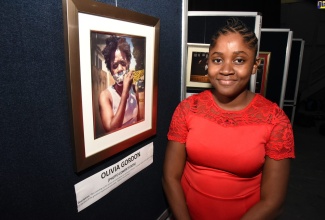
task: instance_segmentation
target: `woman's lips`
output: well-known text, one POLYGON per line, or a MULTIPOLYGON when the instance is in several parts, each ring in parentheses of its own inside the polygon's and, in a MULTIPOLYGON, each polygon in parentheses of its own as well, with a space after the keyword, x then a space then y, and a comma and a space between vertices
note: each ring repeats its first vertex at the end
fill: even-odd
POLYGON ((219 84, 223 85, 228 86, 235 84, 237 82, 235 80, 223 79, 219 79, 218 78, 219 84))

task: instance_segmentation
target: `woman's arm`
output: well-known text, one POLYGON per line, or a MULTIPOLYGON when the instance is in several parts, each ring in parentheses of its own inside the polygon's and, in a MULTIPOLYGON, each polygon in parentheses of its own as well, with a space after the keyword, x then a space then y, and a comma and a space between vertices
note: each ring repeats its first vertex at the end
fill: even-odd
POLYGON ((99 108, 102 124, 104 128, 107 132, 111 130, 111 121, 114 116, 113 110, 112 107, 111 95, 109 91, 108 90, 104 90, 100 93, 99 100, 99 108))
POLYGON ((110 96, 109 91, 105 90, 100 94, 99 103, 99 109, 103 126, 106 131, 107 132, 108 132, 121 127, 123 122, 126 104, 127 96, 122 94, 120 103, 119 104, 116 114, 114 115, 112 107, 112 102, 109 97, 110 96))
POLYGON ((261 190, 261 198, 259 202, 255 205, 243 216, 241 220, 272 220, 277 218, 281 214, 286 195, 288 182, 289 178, 290 168, 290 159, 275 160, 270 158, 267 155, 265 162, 262 175, 261 190))
POLYGON ((115 114, 116 115, 114 115, 112 107, 112 99, 111 95, 108 90, 104 90, 100 95, 99 102, 100 113, 104 129, 108 132, 119 128, 122 126, 124 118, 126 105, 128 97, 129 97, 129 92, 131 84, 132 84, 133 76, 132 72, 130 70, 125 76, 123 82, 123 88, 119 105, 115 114))
POLYGON ((168 141, 167 147, 165 155, 165 159, 163 167, 163 176, 162 181, 164 190, 171 210, 175 219, 183 220, 190 219, 190 216, 187 207, 184 194, 181 185, 181 179, 186 160, 186 153, 185 144, 173 141, 168 141))

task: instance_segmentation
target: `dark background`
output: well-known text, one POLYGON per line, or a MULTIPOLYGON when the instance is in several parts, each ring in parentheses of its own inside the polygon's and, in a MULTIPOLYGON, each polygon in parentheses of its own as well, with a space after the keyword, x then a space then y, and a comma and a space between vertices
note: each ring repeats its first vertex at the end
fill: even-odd
POLYGON ((255 12, 259 12, 263 15, 262 24, 263 28, 279 28, 281 19, 280 15, 281 13, 281 0, 272 0, 274 1, 267 0, 263 1, 257 0, 244 1, 240 0, 217 0, 213 1, 209 0, 188 0, 188 10, 191 11, 238 11, 255 12))
MULTIPOLYGON (((217 29, 221 28, 225 25, 227 20, 231 16, 188 16, 188 43, 197 43, 210 44, 213 35, 217 29)), ((238 18, 254 31, 255 25, 255 17, 250 17, 238 16, 238 18)))

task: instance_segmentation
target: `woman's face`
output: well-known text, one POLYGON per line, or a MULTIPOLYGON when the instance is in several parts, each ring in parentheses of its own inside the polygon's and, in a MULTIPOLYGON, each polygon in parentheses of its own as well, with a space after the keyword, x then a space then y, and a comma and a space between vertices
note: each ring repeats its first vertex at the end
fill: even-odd
POLYGON ((237 33, 230 33, 226 35, 222 35, 217 39, 214 47, 210 49, 209 53, 208 66, 208 76, 210 81, 212 85, 216 90, 217 93, 224 96, 231 97, 237 96, 246 90, 250 79, 251 74, 256 72, 258 64, 255 58, 255 50, 249 47, 243 40, 242 36, 237 33))
POLYGON ((121 85, 123 82, 124 74, 126 74, 129 68, 129 62, 127 61, 125 53, 118 49, 114 52, 116 53, 112 53, 110 68, 111 66, 111 73, 116 83, 121 85))

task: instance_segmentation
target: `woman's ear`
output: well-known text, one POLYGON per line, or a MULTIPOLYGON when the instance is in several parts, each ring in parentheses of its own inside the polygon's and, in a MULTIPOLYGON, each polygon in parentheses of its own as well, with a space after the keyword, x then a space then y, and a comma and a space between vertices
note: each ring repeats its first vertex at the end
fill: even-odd
POLYGON ((260 61, 261 61, 259 57, 258 56, 255 60, 255 62, 253 66, 252 74, 256 74, 258 69, 259 64, 260 66, 260 61))

